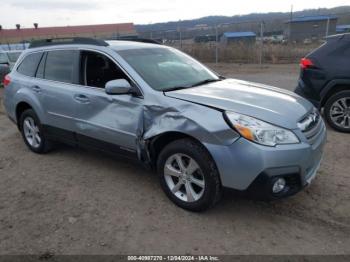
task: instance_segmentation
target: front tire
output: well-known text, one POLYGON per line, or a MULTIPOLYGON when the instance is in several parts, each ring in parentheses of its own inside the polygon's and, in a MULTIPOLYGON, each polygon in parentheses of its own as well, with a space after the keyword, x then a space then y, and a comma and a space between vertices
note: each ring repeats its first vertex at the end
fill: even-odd
POLYGON ((194 140, 188 139, 181 139, 168 144, 162 151, 159 156, 157 163, 157 168, 162 188, 170 200, 180 207, 195 212, 203 211, 215 205, 221 197, 222 189, 218 171, 214 162, 205 148, 194 140))
POLYGON ((24 141, 28 148, 32 151, 36 153, 41 154, 46 153, 52 149, 52 143, 46 137, 39 119, 33 109, 27 109, 21 114, 19 122, 19 127, 24 141))
POLYGON ((329 125, 336 130, 342 132, 350 133, 350 91, 343 91, 338 93, 337 93, 329 98, 326 103, 324 110, 326 119, 329 125))

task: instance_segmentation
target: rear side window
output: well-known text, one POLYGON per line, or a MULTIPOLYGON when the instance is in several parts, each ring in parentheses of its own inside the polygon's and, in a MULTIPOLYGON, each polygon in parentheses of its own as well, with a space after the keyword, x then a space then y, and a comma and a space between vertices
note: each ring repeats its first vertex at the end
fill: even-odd
POLYGON ((45 70, 45 79, 51 80, 68 83, 73 83, 73 77, 74 61, 76 56, 76 51, 72 50, 60 50, 58 51, 51 51, 47 53, 46 63, 45 70))
POLYGON ((34 77, 39 63, 43 53, 39 52, 41 53, 35 53, 27 55, 23 60, 19 66, 17 70, 20 73, 27 76, 34 77))

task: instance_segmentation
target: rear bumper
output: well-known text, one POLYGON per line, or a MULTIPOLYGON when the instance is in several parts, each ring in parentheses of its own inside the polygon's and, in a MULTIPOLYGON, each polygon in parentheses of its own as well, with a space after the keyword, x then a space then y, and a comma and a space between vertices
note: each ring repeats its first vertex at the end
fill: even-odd
POLYGON ((316 108, 320 108, 320 101, 316 99, 315 100, 315 95, 311 89, 307 87, 303 81, 299 79, 298 84, 294 92, 300 96, 306 99, 312 103, 316 108))
POLYGON ((8 91, 10 90, 9 88, 5 88, 4 92, 3 93, 3 105, 5 110, 8 117, 12 122, 16 123, 16 111, 15 106, 13 102, 13 96, 12 92, 8 91))
MULTIPOLYGON (((326 129, 322 121, 322 131, 312 145, 308 143, 306 139, 302 139, 301 143, 290 145, 284 145, 273 147, 262 146, 241 138, 229 146, 214 147, 208 146, 218 168, 220 174, 222 185, 225 187, 243 191, 253 192, 263 198, 270 199, 281 198, 295 194, 310 183, 316 174, 321 162, 324 147, 326 139, 326 129), (283 176, 287 182, 288 190, 284 191, 279 194, 272 194, 272 184, 275 179, 283 176)), ((297 135, 301 138, 301 133, 297 135)))

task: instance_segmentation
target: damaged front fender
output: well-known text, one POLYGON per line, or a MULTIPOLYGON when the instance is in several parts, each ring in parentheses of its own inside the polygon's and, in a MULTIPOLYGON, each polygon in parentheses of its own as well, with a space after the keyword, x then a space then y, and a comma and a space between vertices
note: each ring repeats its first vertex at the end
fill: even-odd
POLYGON ((208 107, 180 100, 165 97, 165 102, 171 99, 171 106, 167 106, 168 103, 156 103, 143 106, 143 110, 139 119, 139 127, 137 131, 137 151, 139 159, 145 163, 152 163, 151 144, 150 142, 155 138, 164 134, 179 133, 192 137, 199 141, 205 146, 209 144, 218 145, 229 145, 238 139, 239 135, 230 128, 224 119, 222 112, 208 107))

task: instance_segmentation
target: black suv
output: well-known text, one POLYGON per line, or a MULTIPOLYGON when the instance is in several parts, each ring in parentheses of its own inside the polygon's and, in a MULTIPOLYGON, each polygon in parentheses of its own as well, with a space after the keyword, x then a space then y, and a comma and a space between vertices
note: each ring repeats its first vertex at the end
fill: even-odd
POLYGON ((330 126, 339 131, 344 132, 350 132, 350 34, 346 34, 336 35, 328 37, 326 43, 306 56, 301 61, 301 69, 299 82, 295 92, 304 97, 314 104, 319 110, 324 109, 324 114, 326 119, 330 126))

